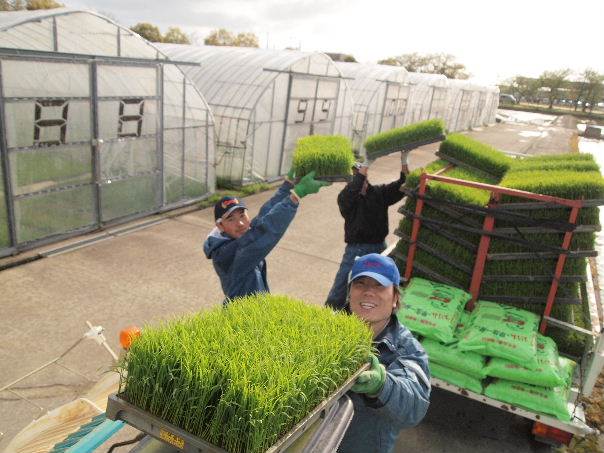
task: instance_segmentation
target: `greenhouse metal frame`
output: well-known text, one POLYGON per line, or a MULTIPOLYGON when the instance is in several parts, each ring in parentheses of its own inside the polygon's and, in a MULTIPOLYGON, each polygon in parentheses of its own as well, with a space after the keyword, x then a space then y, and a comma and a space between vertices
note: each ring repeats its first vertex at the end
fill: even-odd
POLYGON ((353 103, 348 84, 332 60, 323 53, 251 48, 162 44, 158 48, 173 59, 195 63, 200 66, 181 66, 182 70, 196 85, 212 109, 216 127, 216 173, 219 183, 241 185, 260 180, 273 180, 287 173, 298 138, 314 134, 351 136, 353 103))
POLYGON ((354 111, 352 129, 354 150, 361 156, 365 156, 364 142, 368 136, 394 128, 405 125, 405 121, 410 88, 407 80, 408 74, 404 67, 375 64, 367 64, 343 62, 335 62, 338 68, 349 82, 354 103, 354 111))
POLYGON ((156 48, 131 31, 98 14, 85 11, 62 9, 0 13, 0 156, 0 257, 102 227, 194 202, 214 191, 215 181, 211 164, 214 158, 213 118, 206 102, 181 71, 156 48))

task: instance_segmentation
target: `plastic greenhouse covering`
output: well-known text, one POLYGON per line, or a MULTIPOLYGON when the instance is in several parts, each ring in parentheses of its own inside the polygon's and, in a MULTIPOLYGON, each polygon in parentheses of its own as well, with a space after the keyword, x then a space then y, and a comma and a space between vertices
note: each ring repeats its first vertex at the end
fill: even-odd
POLYGON ((448 83, 449 84, 446 121, 448 130, 451 132, 469 129, 471 125, 472 106, 474 99, 474 94, 476 87, 466 80, 449 80, 448 83))
POLYGON ((126 220, 200 199, 214 190, 214 127, 211 112, 196 87, 158 49, 129 30, 95 13, 62 8, 50 10, 7 12, 0 13, 0 126, 5 140, 1 141, 0 196, 0 256, 96 228, 102 225, 126 220))
POLYGON ((444 119, 446 108, 448 80, 444 75, 419 73, 409 72, 408 77, 410 88, 410 93, 405 124, 409 124, 430 119, 437 118, 444 119))
POLYGON ((212 109, 216 127, 216 177, 235 184, 244 184, 257 180, 271 180, 287 173, 298 137, 316 134, 338 134, 351 137, 351 129, 353 105, 349 88, 333 61, 324 54, 287 50, 269 50, 253 48, 198 46, 171 44, 163 44, 158 47, 172 59, 199 64, 181 66, 182 70, 196 85, 212 109))
POLYGON ((409 96, 408 73, 403 67, 374 64, 368 64, 337 62, 336 65, 348 82, 351 89, 354 102, 353 131, 353 147, 360 155, 364 155, 364 141, 368 136, 397 127, 405 126, 405 118, 409 96))

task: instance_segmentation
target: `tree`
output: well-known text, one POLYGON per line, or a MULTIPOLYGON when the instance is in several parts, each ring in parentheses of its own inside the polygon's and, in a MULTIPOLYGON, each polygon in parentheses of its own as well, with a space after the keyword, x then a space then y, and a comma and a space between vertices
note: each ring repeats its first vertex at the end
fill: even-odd
POLYGON ((229 46, 233 45, 235 38, 233 34, 227 30, 223 28, 216 30, 212 31, 204 40, 204 44, 208 45, 217 46, 229 46))
POLYGON ((129 28, 133 31, 138 34, 145 39, 152 42, 162 42, 162 36, 160 31, 158 27, 149 23, 139 23, 129 28))
POLYGON ((540 87, 540 83, 538 79, 531 78, 518 75, 508 80, 502 84, 501 89, 508 93, 513 95, 519 102, 524 99, 525 101, 534 102, 538 96, 538 91, 540 87))
POLYGON ((588 68, 582 74, 583 79, 579 93, 575 101, 575 111, 576 111, 579 100, 583 99, 582 111, 585 112, 589 103, 590 112, 592 112, 595 104, 599 101, 602 96, 604 78, 604 74, 600 74, 596 71, 588 68))
POLYGON ((431 73, 436 74, 442 74, 451 79, 466 79, 470 77, 464 65, 456 61, 453 55, 441 53, 427 54, 410 53, 388 58, 380 61, 377 63, 389 65, 401 66, 411 72, 431 73))
POLYGON ((191 42, 189 36, 185 33, 178 27, 170 27, 166 33, 162 36, 162 42, 168 43, 185 44, 190 44, 191 42))
POLYGON ((229 31, 223 28, 212 31, 204 40, 204 44, 208 45, 219 46, 257 47, 259 47, 259 41, 257 36, 253 33, 249 32, 245 32, 235 35, 229 31))
POLYGON ((250 32, 242 32, 237 35, 232 45, 240 47, 250 47, 259 48, 259 42, 258 38, 254 33, 250 32))
POLYGON ((25 8, 28 10, 55 9, 56 8, 64 7, 64 5, 53 0, 27 0, 25 8))
POLYGON ((554 71, 544 71, 539 78, 540 83, 541 87, 547 87, 549 90, 548 95, 547 93, 549 104, 549 109, 552 109, 554 101, 558 98, 559 92, 565 83, 567 78, 571 73, 570 69, 561 69, 554 71))
POLYGON ((342 62, 352 62, 356 63, 357 61, 353 55, 340 53, 332 53, 326 52, 326 55, 330 57, 333 61, 342 62))

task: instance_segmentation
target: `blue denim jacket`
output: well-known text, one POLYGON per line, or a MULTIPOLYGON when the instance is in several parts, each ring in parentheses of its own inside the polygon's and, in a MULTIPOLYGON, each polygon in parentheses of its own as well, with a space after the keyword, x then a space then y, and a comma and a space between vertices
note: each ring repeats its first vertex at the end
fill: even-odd
POLYGON ((225 304, 230 299, 259 292, 269 292, 266 263, 265 258, 276 245, 283 235, 296 214, 298 205, 291 200, 289 196, 292 185, 288 182, 284 182, 270 200, 263 205, 259 213, 252 221, 249 229, 244 235, 237 239, 228 236, 216 228, 209 234, 204 244, 204 251, 207 258, 212 260, 214 268, 219 277, 223 291, 226 297, 225 304))
POLYGON ((422 420, 428 410, 430 393, 430 376, 427 355, 420 344, 394 315, 389 324, 374 341, 379 353, 379 362, 385 366, 387 373, 385 384, 377 398, 372 398, 349 391, 354 407, 354 415, 352 421, 338 450, 341 453, 387 453, 392 451, 399 433, 403 428, 415 426, 422 420))

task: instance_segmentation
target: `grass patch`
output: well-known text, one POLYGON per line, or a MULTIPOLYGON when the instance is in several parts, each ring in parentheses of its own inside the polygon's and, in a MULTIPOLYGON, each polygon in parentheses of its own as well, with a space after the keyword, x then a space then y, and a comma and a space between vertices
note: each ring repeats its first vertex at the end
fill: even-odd
POLYGON ((232 453, 265 451, 345 381, 366 362, 372 347, 372 333, 360 319, 282 296, 263 294, 236 300, 229 305, 146 328, 118 367, 121 374, 120 390, 129 402, 203 439, 232 453))
POLYGON ((453 134, 448 136, 446 140, 441 143, 439 151, 444 154, 485 172, 493 176, 498 179, 502 178, 512 165, 513 159, 492 147, 461 134, 453 134))
POLYGON ((295 172, 297 178, 301 177, 312 171, 316 171, 316 176, 333 176, 350 175, 352 172, 351 168, 355 161, 352 145, 349 139, 340 135, 331 136, 313 135, 298 139, 295 151, 293 157, 293 165, 295 172))
POLYGON ((433 119, 398 128, 391 129, 368 137, 364 145, 369 159, 373 158, 384 152, 402 150, 407 145, 414 143, 438 138, 445 134, 444 121, 437 119, 433 119))

